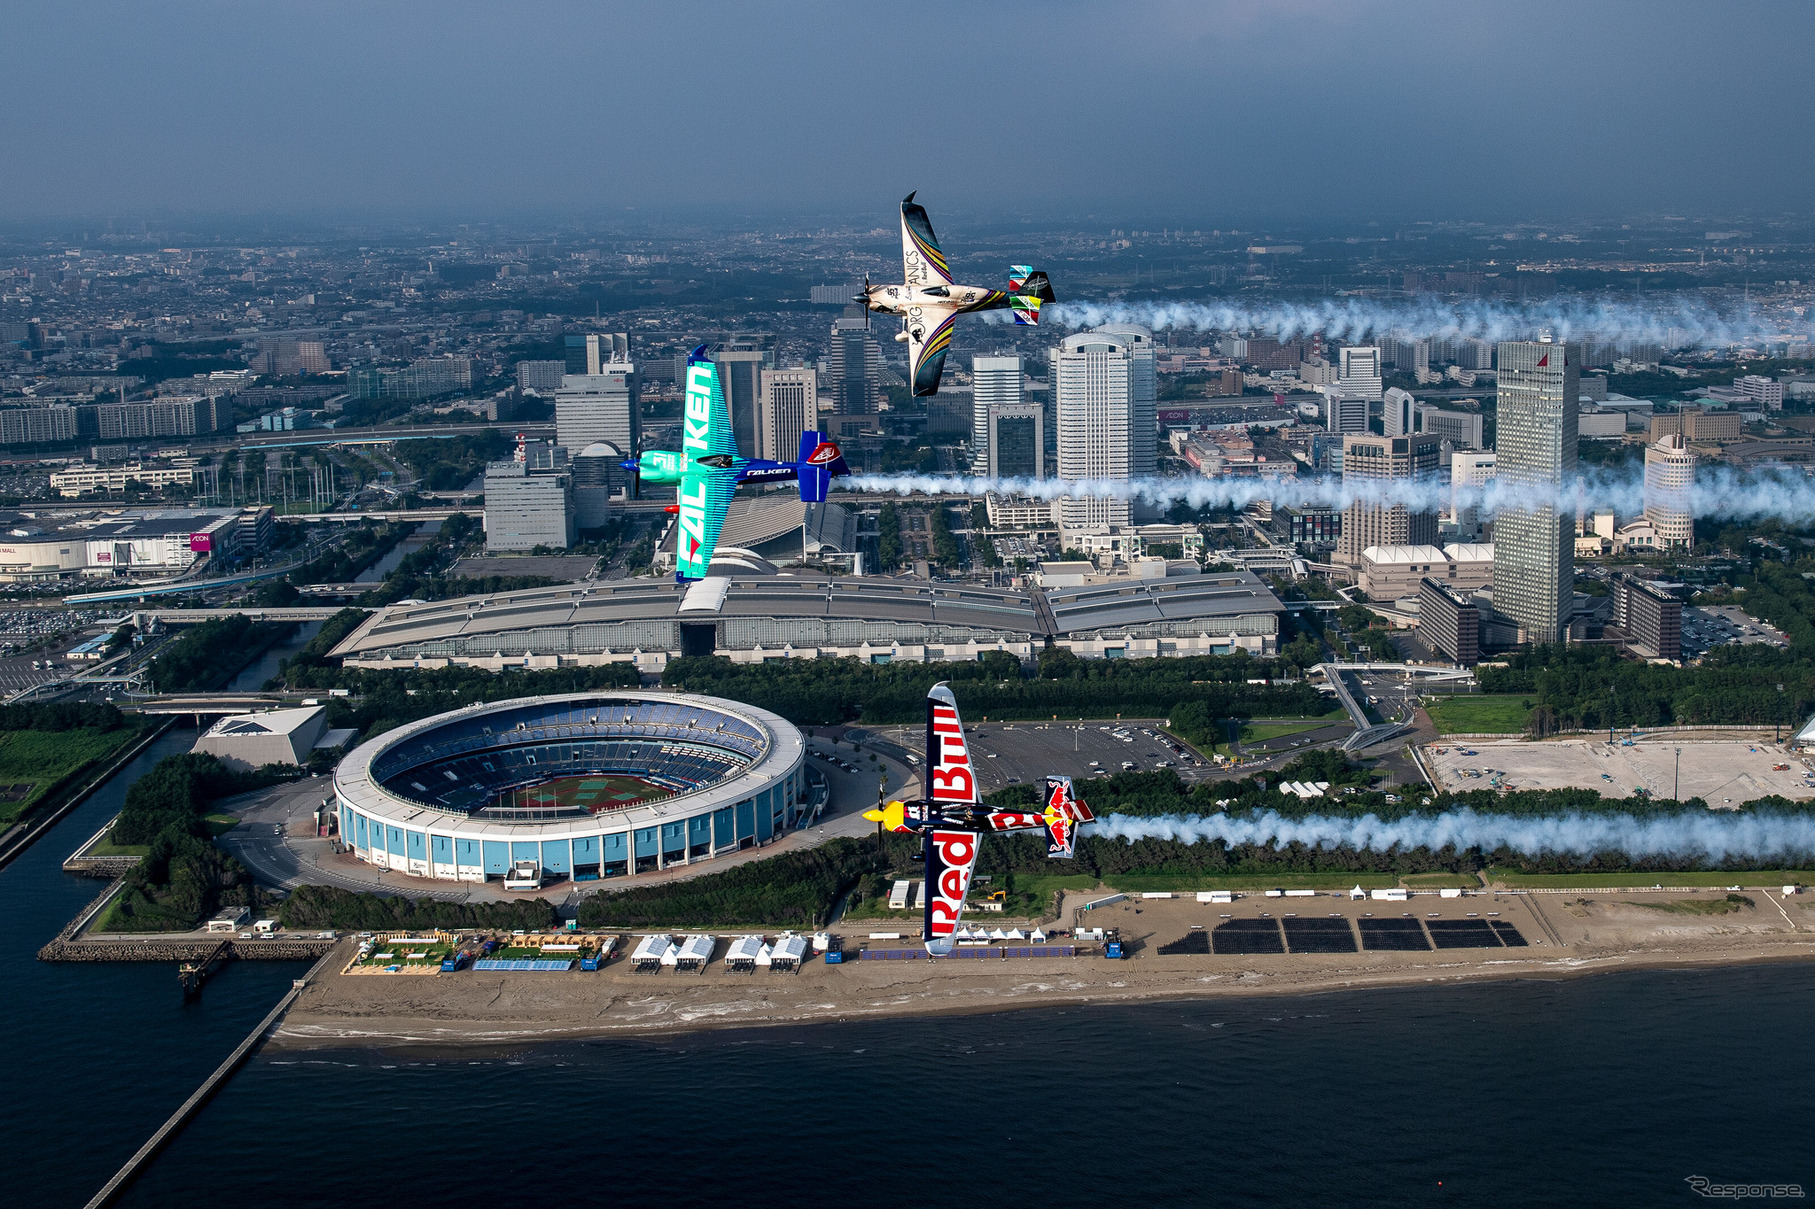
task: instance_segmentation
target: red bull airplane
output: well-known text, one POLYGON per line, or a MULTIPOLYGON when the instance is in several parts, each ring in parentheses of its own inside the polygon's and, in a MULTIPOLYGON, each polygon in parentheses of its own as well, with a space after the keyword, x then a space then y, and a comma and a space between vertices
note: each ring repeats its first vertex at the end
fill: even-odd
POLYGON ((1087 804, 1077 797, 1071 776, 1046 777, 1044 804, 1039 811, 993 810, 982 804, 976 771, 971 759, 955 697, 944 681, 928 690, 927 707, 925 798, 912 802, 894 801, 863 816, 896 832, 921 834, 924 839, 925 941, 929 953, 941 957, 951 951, 984 834, 1044 830, 1048 835, 1048 858, 1072 859, 1078 826, 1095 818, 1087 804))
POLYGON ((957 314, 997 309, 1013 309, 1017 324, 1036 325, 1042 305, 1056 301, 1047 276, 1024 265, 1011 266, 1008 291, 957 284, 951 275, 925 208, 915 203, 912 192, 900 204, 904 275, 901 285, 865 285, 863 294, 854 297, 871 311, 901 316, 904 328, 895 338, 909 345, 912 391, 913 396, 936 395, 957 314))
POLYGON ((676 582, 703 579, 707 574, 731 498, 740 484, 796 481, 803 502, 824 502, 831 478, 850 474, 838 445, 821 431, 802 432, 796 462, 782 462, 744 458, 739 454, 722 386, 705 344, 690 353, 687 365, 682 449, 639 452, 620 464, 634 475, 633 494, 640 495, 642 482, 677 485, 677 502, 666 510, 678 515, 676 582))

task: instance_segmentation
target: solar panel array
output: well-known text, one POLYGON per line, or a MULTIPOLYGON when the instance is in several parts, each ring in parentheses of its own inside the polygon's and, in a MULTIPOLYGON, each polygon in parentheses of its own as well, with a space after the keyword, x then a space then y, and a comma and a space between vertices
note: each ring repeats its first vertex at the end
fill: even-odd
POLYGON ((571 960, 537 959, 482 959, 474 962, 473 967, 475 971, 526 971, 547 972, 570 971, 575 963, 571 960))

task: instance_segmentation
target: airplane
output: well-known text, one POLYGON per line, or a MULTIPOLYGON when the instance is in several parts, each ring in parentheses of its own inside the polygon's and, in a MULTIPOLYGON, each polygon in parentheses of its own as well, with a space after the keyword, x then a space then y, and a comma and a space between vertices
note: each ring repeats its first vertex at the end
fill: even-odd
POLYGON ((740 484, 797 481, 803 502, 824 502, 831 478, 850 475, 839 446, 821 431, 802 432, 796 462, 779 462, 740 456, 716 367, 703 343, 688 355, 682 449, 643 451, 620 464, 633 475, 633 496, 640 496, 642 482, 677 485, 677 502, 665 510, 678 516, 676 583, 692 582, 706 577, 731 498, 740 484))
POLYGON ((853 297, 870 311, 901 316, 904 328, 895 339, 909 344, 912 393, 915 397, 936 395, 957 314, 998 309, 1013 309, 1016 324, 1037 325, 1041 307, 1056 300, 1046 274, 1025 265, 1011 266, 1008 291, 957 284, 950 274, 925 208, 916 203, 912 192, 900 203, 904 276, 902 285, 870 285, 866 277, 863 294, 853 297))
POLYGON ((1077 797, 1072 777, 1056 775, 1046 777, 1044 804, 1039 811, 993 810, 983 804, 955 696, 945 681, 928 690, 926 736, 926 797, 913 802, 893 801, 862 816, 894 832, 923 835, 925 940, 928 953, 941 957, 953 951, 954 939, 984 834, 1045 830, 1049 859, 1073 859, 1078 826, 1096 818, 1088 805, 1077 797))

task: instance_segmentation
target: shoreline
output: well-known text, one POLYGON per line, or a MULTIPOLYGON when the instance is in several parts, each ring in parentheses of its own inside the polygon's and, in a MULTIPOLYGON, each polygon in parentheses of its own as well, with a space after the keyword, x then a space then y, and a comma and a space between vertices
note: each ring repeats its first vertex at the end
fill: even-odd
POLYGON ((701 1031, 930 1016, 989 1014, 1026 1009, 1311 994, 1420 985, 1449 986, 1512 979, 1543 981, 1643 969, 1698 969, 1815 960, 1815 930, 1766 903, 1742 908, 1737 919, 1677 915, 1613 898, 1575 901, 1559 927, 1583 940, 1557 947, 1534 918, 1508 897, 1497 904, 1530 939, 1530 947, 1324 953, 1158 955, 1154 947, 1193 927, 1185 904, 1140 913, 1130 903, 1126 920, 1105 920, 1133 942, 1137 955, 1119 962, 1096 956, 951 962, 850 961, 834 967, 813 960, 798 974, 731 974, 717 964, 704 974, 632 974, 618 961, 605 971, 540 974, 475 972, 425 978, 327 976, 309 986, 268 1042, 273 1053, 361 1047, 457 1050, 623 1037, 670 1037, 701 1031))
POLYGON ((1493 981, 1547 981, 1649 970, 1725 968, 1815 961, 1815 942, 1799 953, 1628 955, 1520 964, 1522 969, 1449 969, 1434 975, 1408 969, 1375 976, 1289 984, 1235 981, 1213 988, 1182 985, 1168 989, 1112 994, 1053 993, 1007 1001, 921 1005, 914 1010, 853 1008, 736 1019, 701 1019, 617 1025, 522 1027, 487 1029, 470 1024, 461 1028, 398 1017, 382 1028, 343 1026, 338 1028, 311 1020, 293 1025, 296 1016, 309 1014, 294 1009, 265 1044, 267 1052, 297 1054, 338 1049, 374 1047, 420 1051, 512 1049, 526 1045, 593 1040, 676 1037, 699 1033, 905 1018, 981 1016, 1047 1008, 1179 1003, 1223 997, 1250 999, 1285 996, 1312 996, 1348 991, 1435 984, 1446 987, 1493 981))

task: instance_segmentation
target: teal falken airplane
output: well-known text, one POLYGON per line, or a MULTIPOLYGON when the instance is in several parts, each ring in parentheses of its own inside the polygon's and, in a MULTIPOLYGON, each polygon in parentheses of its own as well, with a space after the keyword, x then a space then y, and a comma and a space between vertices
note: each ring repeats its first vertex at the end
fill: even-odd
POLYGON ((677 486, 677 502, 667 510, 678 515, 676 582, 705 579, 730 502, 739 484, 797 481, 802 501, 823 502, 832 478, 850 474, 839 446, 824 433, 810 430, 801 434, 796 462, 781 462, 745 458, 739 455, 722 386, 704 344, 688 355, 682 449, 645 451, 621 464, 634 475, 633 494, 639 494, 642 482, 677 486))

